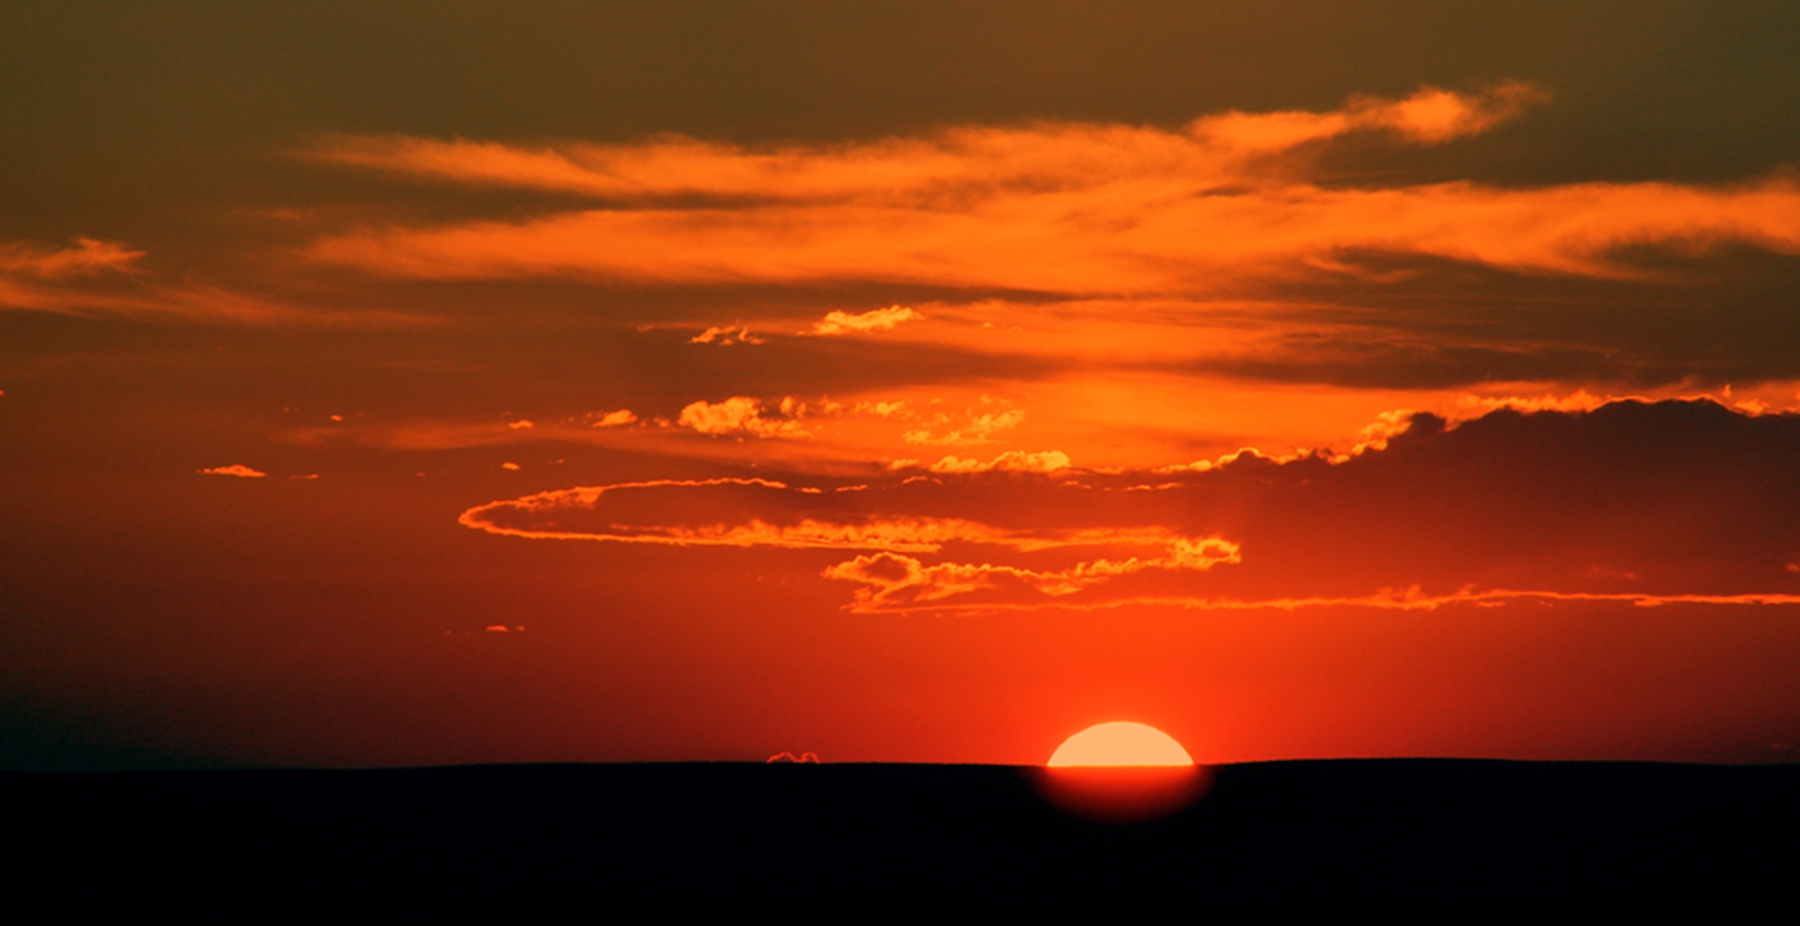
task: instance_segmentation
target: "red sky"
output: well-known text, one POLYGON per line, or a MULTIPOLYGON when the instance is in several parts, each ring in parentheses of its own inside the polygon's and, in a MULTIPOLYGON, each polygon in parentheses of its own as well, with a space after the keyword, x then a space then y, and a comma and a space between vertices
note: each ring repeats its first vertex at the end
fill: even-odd
POLYGON ((1800 16, 1779 4, 1126 3, 525 5, 502 15, 476 3, 193 4, 174 11, 69 2, 13 4, 0 18, 0 349, 0 762, 11 768, 730 759, 812 751, 827 761, 1041 762, 1066 735, 1103 720, 1138 720, 1170 732, 1200 761, 1407 755, 1791 762, 1800 739, 1800 146, 1800 16))

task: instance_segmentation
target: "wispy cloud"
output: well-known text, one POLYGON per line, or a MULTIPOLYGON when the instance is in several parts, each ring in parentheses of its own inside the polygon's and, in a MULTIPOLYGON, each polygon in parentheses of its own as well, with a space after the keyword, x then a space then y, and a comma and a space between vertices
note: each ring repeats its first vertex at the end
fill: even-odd
POLYGON ((119 273, 131 271, 145 253, 118 243, 88 238, 77 238, 74 247, 52 249, 21 242, 0 244, 0 274, 30 276, 45 279, 62 279, 109 273, 119 273))
MULTIPOLYGON (((462 182, 557 188, 611 201, 609 208, 579 209, 524 220, 365 228, 320 239, 306 251, 311 259, 395 276, 450 279, 554 275, 675 283, 874 281, 1037 291, 1072 297, 1102 294, 1216 294, 1250 282, 1363 272, 1345 256, 1372 252, 1466 262, 1517 272, 1618 278, 1643 273, 1614 258, 1619 249, 1649 245, 1690 253, 1732 242, 1788 253, 1800 252, 1800 192, 1789 178, 1715 188, 1661 183, 1586 183, 1520 189, 1459 182, 1384 187, 1330 187, 1311 178, 1303 147, 1360 131, 1386 131, 1403 143, 1434 144, 1492 129, 1538 97, 1527 86, 1510 84, 1477 96, 1427 88, 1403 100, 1356 98, 1332 112, 1230 113, 1202 118, 1181 129, 1052 123, 1013 128, 963 128, 920 138, 763 151, 682 140, 530 150, 489 143, 392 138, 334 140, 321 153, 330 160, 462 182)), ((835 312, 812 333, 871 330, 910 311, 898 306, 859 315, 835 312)))
POLYGON ((419 316, 386 310, 316 310, 272 297, 203 283, 159 284, 140 266, 147 253, 116 242, 80 237, 73 247, 51 248, 27 242, 0 243, 0 308, 74 315, 106 315, 184 319, 188 321, 339 326, 385 326, 422 324, 426 320, 419 316))
POLYGON ((1505 406, 1459 424, 1419 412, 1378 421, 1380 436, 1357 454, 1306 453, 1277 458, 1246 450, 1200 466, 1109 472, 1075 469, 1047 455, 1003 455, 990 462, 945 459, 927 473, 913 466, 853 484, 804 484, 767 479, 661 480, 570 489, 493 502, 464 512, 463 525, 504 536, 704 547, 830 548, 855 554, 824 569, 820 577, 855 585, 849 609, 867 611, 1105 608, 1132 604, 1215 610, 1357 607, 1412 610, 1586 601, 1638 605, 1788 605, 1800 603, 1793 550, 1800 549, 1800 499, 1788 475, 1800 462, 1800 416, 1738 413, 1711 401, 1619 402, 1584 411, 1519 411, 1505 406))
POLYGON ((946 474, 965 473, 1012 472, 1051 473, 1070 468, 1071 462, 1068 455, 1060 451, 1027 452, 1023 451, 1007 451, 988 461, 971 458, 966 459, 947 455, 929 466, 917 460, 906 459, 893 462, 890 467, 897 470, 923 468, 932 472, 946 474))
POLYGON ((698 335, 690 339, 688 343, 725 345, 736 344, 761 344, 765 341, 754 336, 747 326, 733 326, 731 327, 710 327, 698 335))
POLYGON ((1261 156, 1358 131, 1387 130, 1406 142, 1434 144, 1488 130, 1547 96, 1516 81, 1473 96, 1427 87, 1400 101, 1354 96, 1340 110, 1325 112, 1228 113, 1203 117, 1174 130, 1088 124, 1045 123, 1022 128, 961 127, 919 138, 890 138, 870 143, 754 149, 672 137, 637 145, 570 144, 533 148, 490 142, 390 136, 334 136, 319 143, 311 153, 323 161, 457 183, 554 190, 627 203, 699 198, 749 203, 904 202, 941 205, 1030 183, 1059 189, 1092 186, 1096 174, 1218 177, 1238 172, 1244 156, 1261 156))

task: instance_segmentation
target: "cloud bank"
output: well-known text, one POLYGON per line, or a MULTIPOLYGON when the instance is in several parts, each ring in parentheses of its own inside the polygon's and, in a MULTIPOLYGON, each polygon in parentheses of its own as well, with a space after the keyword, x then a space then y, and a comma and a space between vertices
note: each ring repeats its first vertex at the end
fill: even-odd
POLYGON ((1800 603, 1800 492, 1790 474, 1800 470, 1800 415, 1748 415, 1707 401, 1621 402, 1581 411, 1498 409, 1455 426, 1425 413, 1358 454, 1311 453, 1280 459, 1240 452, 1207 467, 1100 473, 1069 468, 935 467, 931 478, 895 473, 843 493, 763 479, 636 483, 545 493, 470 509, 462 524, 505 536, 699 546, 759 546, 845 550, 858 554, 823 569, 822 578, 854 584, 850 609, 869 612, 1151 605, 1217 609, 1286 609, 1329 605, 1420 610, 1452 604, 1502 605, 1508 602, 1615 601, 1643 605, 1800 603))

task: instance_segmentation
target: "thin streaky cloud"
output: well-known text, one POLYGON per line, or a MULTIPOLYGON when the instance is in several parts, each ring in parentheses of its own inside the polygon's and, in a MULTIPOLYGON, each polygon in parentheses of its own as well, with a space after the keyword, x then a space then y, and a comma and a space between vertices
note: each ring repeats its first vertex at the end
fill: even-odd
POLYGON ((1364 596, 1338 596, 1281 597, 1262 599, 1209 598, 1192 596, 1137 596, 1079 601, 1048 599, 1027 601, 989 601, 971 603, 924 600, 907 603, 877 600, 873 594, 863 596, 844 607, 849 612, 896 614, 927 612, 968 613, 972 614, 1047 610, 1096 611, 1132 606, 1158 607, 1197 611, 1296 611, 1315 608, 1349 608, 1427 612, 1458 605, 1493 607, 1517 601, 1621 603, 1646 608, 1686 604, 1736 606, 1800 606, 1800 595, 1783 593, 1700 594, 1592 593, 1520 589, 1461 590, 1450 594, 1428 595, 1415 586, 1400 590, 1382 589, 1364 596))
POLYGON ((1427 87, 1400 101, 1358 96, 1332 112, 1226 113, 1203 117, 1176 129, 1046 122, 1019 128, 959 127, 916 138, 890 138, 864 143, 758 149, 674 137, 633 145, 569 144, 532 148, 491 141, 445 140, 400 136, 333 136, 320 141, 309 154, 326 162, 458 183, 553 190, 624 202, 700 197, 753 203, 942 202, 1019 185, 1078 187, 1093 185, 1097 169, 1117 175, 1174 175, 1218 179, 1245 171, 1245 158, 1257 158, 1358 131, 1387 130, 1405 142, 1433 144, 1490 130, 1547 95, 1514 81, 1473 96, 1427 87))
POLYGON ((23 242, 0 244, 0 274, 26 275, 47 279, 57 279, 127 272, 133 269, 146 253, 119 243, 87 238, 77 238, 74 247, 51 249, 23 242))

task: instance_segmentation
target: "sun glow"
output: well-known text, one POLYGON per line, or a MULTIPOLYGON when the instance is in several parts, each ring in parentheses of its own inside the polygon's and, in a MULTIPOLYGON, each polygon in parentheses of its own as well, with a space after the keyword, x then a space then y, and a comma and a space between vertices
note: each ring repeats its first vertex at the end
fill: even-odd
POLYGON ((1121 721, 1097 724, 1069 737, 1055 751, 1047 763, 1050 768, 1090 767, 1191 767, 1196 763, 1178 742, 1163 732, 1145 724, 1121 721))

